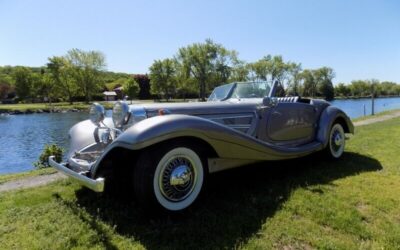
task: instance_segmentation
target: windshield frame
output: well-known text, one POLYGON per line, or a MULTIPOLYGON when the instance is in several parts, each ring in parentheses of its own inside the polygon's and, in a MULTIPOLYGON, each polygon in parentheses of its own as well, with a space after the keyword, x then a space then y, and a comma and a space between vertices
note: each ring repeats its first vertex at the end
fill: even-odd
POLYGON ((250 99, 255 98, 253 99, 259 98, 263 98, 267 96, 270 97, 273 93, 275 88, 275 84, 271 84, 266 81, 250 81, 246 82, 235 82, 222 85, 216 87, 210 95, 208 99, 208 101, 224 101, 231 98, 244 99, 250 99), (266 84, 270 87, 269 91, 267 95, 262 97, 232 97, 238 85, 243 84, 252 84, 250 83, 261 84, 266 84), (230 85, 231 87, 226 91, 226 95, 222 98, 211 97, 214 95, 215 97, 215 91, 219 89, 224 89, 222 88, 227 87, 230 85))
POLYGON ((215 88, 214 89, 210 95, 208 99, 208 101, 223 101, 229 99, 231 96, 233 91, 236 87, 236 84, 238 83, 230 83, 222 85, 221 85, 215 88), (231 87, 229 88, 228 88, 224 97, 220 98, 213 97, 211 96, 216 95, 216 91, 226 88, 227 87, 231 87))

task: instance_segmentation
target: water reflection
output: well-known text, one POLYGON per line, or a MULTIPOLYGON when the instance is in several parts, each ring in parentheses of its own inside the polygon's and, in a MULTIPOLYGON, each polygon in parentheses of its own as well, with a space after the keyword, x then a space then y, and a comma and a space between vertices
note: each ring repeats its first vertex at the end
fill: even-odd
POLYGON ((78 122, 87 118, 87 113, 57 113, 53 114, 40 114, 0 116, 0 173, 9 173, 25 171, 33 168, 31 164, 37 160, 45 144, 56 144, 64 148, 68 148, 68 131, 71 126, 78 122))

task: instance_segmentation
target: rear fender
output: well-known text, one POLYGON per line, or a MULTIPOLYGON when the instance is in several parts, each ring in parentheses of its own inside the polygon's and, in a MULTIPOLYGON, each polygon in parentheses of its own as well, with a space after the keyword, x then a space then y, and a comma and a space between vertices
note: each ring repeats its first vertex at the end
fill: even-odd
POLYGON ((341 110, 333 106, 328 106, 322 113, 319 120, 318 127, 317 137, 317 141, 321 142, 326 147, 329 141, 329 136, 330 130, 332 126, 335 122, 338 122, 343 126, 345 133, 349 133, 354 134, 354 126, 349 117, 341 110))

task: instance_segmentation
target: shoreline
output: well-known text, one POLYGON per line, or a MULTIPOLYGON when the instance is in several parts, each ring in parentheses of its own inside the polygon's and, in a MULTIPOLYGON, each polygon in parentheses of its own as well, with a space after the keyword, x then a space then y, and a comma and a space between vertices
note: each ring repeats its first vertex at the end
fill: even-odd
MULTIPOLYGON (((337 100, 352 100, 367 99, 371 99, 371 96, 358 96, 360 97, 352 96, 347 97, 343 96, 336 96, 338 97, 334 97, 334 99, 332 99, 332 101, 337 100)), ((374 97, 374 99, 381 98, 399 98, 400 96, 400 95, 389 95, 385 96, 378 96, 374 97)))
MULTIPOLYGON (((51 106, 47 103, 40 103, 18 104, 0 104, 0 115, 14 115, 29 114, 52 113, 62 113, 77 112, 88 111, 92 103, 77 102, 73 104, 62 102, 60 103, 53 103, 51 106)), ((336 97, 332 100, 328 102, 341 101, 346 101, 367 99, 371 99, 370 95, 363 97, 336 97)), ((101 104, 107 109, 113 109, 113 104, 109 102, 102 101, 97 102, 101 104)), ((374 98, 375 100, 379 99, 400 98, 400 96, 379 96, 374 98)), ((155 102, 155 100, 134 100, 135 103, 142 103, 155 102)), ((176 102, 176 100, 172 100, 172 102, 176 102)), ((360 117, 355 119, 362 118, 360 117)))
MULTIPOLYGON (((385 111, 378 113, 374 115, 369 115, 364 117, 353 119, 352 120, 353 123, 355 127, 357 127, 367 125, 392 119, 400 117, 400 109, 394 109, 396 110, 385 111)), ((0 185, 7 181, 1 180, 5 178, 7 179, 8 176, 12 177, 11 182, 15 176, 16 178, 14 179, 20 179, 26 177, 25 174, 27 174, 31 177, 36 175, 35 172, 39 173, 39 175, 45 174, 52 174, 57 171, 52 168, 48 168, 44 169, 38 169, 40 170, 34 169, 20 172, 10 173, 6 173, 0 174, 0 185), (42 171, 44 171, 51 171, 48 173, 42 171), (18 178, 19 175, 22 178, 18 178)))
MULTIPOLYGON (((60 113, 77 112, 88 111, 92 103, 77 102, 72 104, 66 103, 60 102, 62 103, 54 103, 50 105, 47 103, 40 103, 18 104, 0 104, 0 115, 14 115, 29 114, 52 113, 60 113)), ((107 109, 112 109, 112 103, 104 102, 99 102, 107 109)))
POLYGON ((87 110, 85 109, 72 108, 70 109, 34 109, 18 110, 18 109, 10 111, 4 110, 0 110, 0 115, 21 115, 32 114, 51 113, 60 113, 77 112, 81 112, 87 110))

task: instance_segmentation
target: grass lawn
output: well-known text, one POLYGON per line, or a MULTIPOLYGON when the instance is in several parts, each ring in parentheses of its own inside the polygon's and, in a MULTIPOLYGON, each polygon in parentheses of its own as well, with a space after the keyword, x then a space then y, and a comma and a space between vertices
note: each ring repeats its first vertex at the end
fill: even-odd
MULTIPOLYGON (((19 110, 20 111, 24 111, 28 110, 35 111, 41 109, 41 110, 50 109, 68 110, 70 109, 89 110, 90 104, 82 102, 74 102, 72 105, 66 102, 61 102, 59 103, 53 103, 51 106, 47 103, 38 103, 16 104, 0 104, 0 111, 7 112, 19 110)), ((100 101, 99 103, 103 105, 107 109, 113 109, 113 103, 111 102, 100 101)), ((172 99, 167 102, 187 102, 195 99, 172 99)), ((153 103, 155 100, 133 100, 132 103, 153 103)), ((165 100, 161 100, 158 102, 166 102, 165 100)), ((129 104, 132 102, 128 101, 126 102, 129 104)))
POLYGON ((346 153, 339 161, 330 161, 314 155, 306 158, 282 162, 268 162, 220 173, 210 176, 207 188, 197 204, 182 214, 171 216, 147 216, 135 203, 125 199, 94 193, 69 180, 64 180, 45 186, 31 189, 0 193, 0 240, 2 249, 67 249, 71 248, 118 249, 135 249, 139 248, 158 249, 228 249, 232 248, 251 249, 308 249, 312 248, 331 249, 400 249, 400 118, 390 120, 356 128, 356 134, 347 143, 346 153))
POLYGON ((379 117, 394 114, 392 113, 396 113, 400 111, 400 109, 392 109, 394 110, 389 110, 377 113, 373 115, 368 115, 360 117, 353 119, 352 120, 353 122, 357 121, 361 121, 370 119, 375 117, 379 117))

